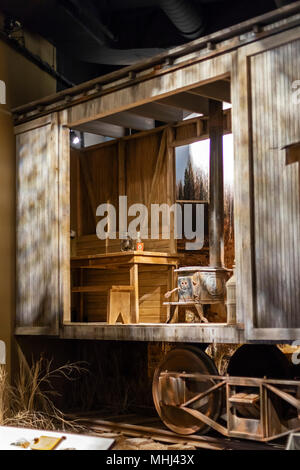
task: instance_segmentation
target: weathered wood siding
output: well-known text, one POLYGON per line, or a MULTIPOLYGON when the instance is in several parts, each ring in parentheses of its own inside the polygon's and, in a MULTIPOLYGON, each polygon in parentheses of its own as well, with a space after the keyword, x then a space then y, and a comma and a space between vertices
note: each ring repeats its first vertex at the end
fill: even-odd
POLYGON ((65 225, 64 218, 69 215, 64 211, 62 189, 68 195, 68 189, 62 182, 63 171, 68 167, 59 163, 59 152, 63 147, 62 136, 64 132, 58 124, 56 115, 16 128, 17 160, 17 302, 16 329, 25 328, 32 332, 35 328, 46 334, 58 334, 59 318, 64 308, 64 294, 62 286, 65 267, 62 254, 65 245, 62 235, 65 225))
POLYGON ((136 106, 155 101, 160 98, 164 98, 178 92, 187 90, 199 84, 223 78, 229 77, 232 65, 232 53, 228 52, 198 63, 192 59, 192 64, 187 66, 183 69, 179 68, 175 70, 171 70, 164 75, 160 76, 156 75, 150 79, 120 90, 115 90, 104 95, 100 99, 96 98, 84 103, 72 106, 68 110, 68 121, 70 126, 74 127, 94 119, 99 119, 111 114, 131 109, 136 106))
POLYGON ((254 56, 250 58, 253 155, 253 189, 254 245, 254 261, 256 292, 256 327, 261 328, 273 327, 288 328, 300 327, 300 290, 299 286, 300 272, 300 259, 299 244, 300 240, 299 183, 299 172, 298 163, 286 165, 286 152, 282 147, 300 141, 300 107, 292 99, 293 81, 300 78, 300 40, 299 40, 254 56))
POLYGON ((299 78, 300 66, 299 52, 300 44, 300 28, 298 27, 240 49, 233 72, 232 92, 233 102, 233 133, 235 137, 235 216, 237 283, 237 313, 239 322, 245 322, 246 340, 263 340, 292 341, 300 338, 299 291, 300 259, 299 254, 300 225, 299 200, 299 163, 287 164, 287 153, 284 147, 300 141, 299 105, 294 102, 294 94, 293 82, 299 78))

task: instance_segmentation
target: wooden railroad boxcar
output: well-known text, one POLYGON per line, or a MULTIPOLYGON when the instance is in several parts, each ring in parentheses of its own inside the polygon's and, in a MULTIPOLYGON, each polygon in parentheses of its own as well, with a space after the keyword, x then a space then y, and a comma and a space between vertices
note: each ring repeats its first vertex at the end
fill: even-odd
MULTIPOLYGON (((254 343, 258 342, 289 343, 300 340, 300 265, 299 244, 300 236, 299 195, 300 121, 298 88, 300 83, 300 1, 230 28, 199 39, 142 62, 14 110, 17 156, 17 292, 16 335, 54 335, 66 339, 81 339, 179 342, 184 343, 254 343), (220 155, 222 133, 234 135, 234 252, 228 253, 227 268, 236 262, 236 324, 228 324, 221 309, 215 320, 208 323, 167 323, 163 296, 174 284, 173 270, 175 266, 208 265, 209 249, 206 245, 200 252, 183 252, 172 228, 168 237, 145 241, 145 252, 120 255, 120 240, 99 240, 96 235, 96 209, 102 203, 118 205, 119 196, 127 196, 129 204, 142 203, 149 208, 151 204, 174 204, 178 198, 176 194, 175 148, 211 138, 211 153, 220 155), (119 293, 125 304, 130 298, 130 308, 123 324, 107 324, 107 298, 112 289, 119 293), (70 149, 70 131, 108 136, 114 139, 89 147, 70 149), (220 102, 231 103, 231 108, 220 113, 220 102), (183 120, 192 113, 197 113, 191 119, 183 120), (76 239, 69 239, 72 230, 76 239)), ((229 408, 244 400, 249 409, 258 397, 238 397, 229 391, 240 383, 228 384, 225 379, 219 387, 227 386, 229 408)), ((271 390, 272 384, 243 382, 243 386, 271 390)), ((165 376, 163 371, 158 384, 163 385, 180 379, 165 376)), ((256 428, 253 438, 269 436, 256 428)), ((202 417, 205 425, 212 425, 212 418, 202 417)), ((231 430, 231 435, 244 435, 242 431, 231 430)), ((186 427, 190 433, 195 427, 192 423, 186 427)), ((230 417, 232 428, 238 417, 230 417)), ((168 425, 173 417, 163 416, 168 425)), ((160 236, 167 227, 160 224, 160 236)), ((218 410, 214 409, 209 416, 217 416, 218 410)), ((200 419, 192 409, 192 419, 200 419)), ((298 410, 299 402, 290 400, 298 410)))
MULTIPOLYGON (((256 340, 289 341, 300 339, 299 291, 299 196, 298 145, 300 138, 297 91, 300 68, 299 50, 298 1, 292 5, 172 50, 154 58, 14 110, 17 151, 17 252, 18 298, 16 325, 16 334, 47 334, 70 338, 124 339, 143 340, 239 342, 256 340), (174 187, 174 146, 209 138, 207 117, 181 122, 185 109, 207 115, 209 99, 233 102, 231 112, 235 160, 234 210, 235 230, 235 255, 237 270, 237 325, 164 325, 159 305, 161 297, 152 299, 156 317, 155 322, 142 306, 141 322, 154 324, 127 326, 107 326, 100 311, 95 311, 87 324, 71 324, 70 257, 70 223, 77 229, 77 255, 120 251, 116 242, 106 246, 97 239, 93 226, 95 214, 86 206, 91 202, 94 211, 100 202, 116 202, 118 195, 126 194, 130 201, 174 203, 176 198, 174 187), (114 133, 117 139, 100 146, 70 152, 70 128, 97 134, 114 133), (82 197, 81 214, 70 203, 70 179, 72 199, 82 197), (150 130, 124 137, 124 127, 150 130), (80 195, 83 187, 93 175, 88 195, 80 195), (154 120, 161 120, 162 128, 155 128, 154 120), (164 144, 168 151, 159 153, 164 144)), ((155 240, 146 244, 147 251, 176 253, 176 241, 171 233, 170 240, 155 240)), ((231 132, 231 119, 227 113, 224 131, 231 132)), ((140 280, 146 296, 147 280, 140 280)), ((156 275, 166 279, 159 268, 156 275)))

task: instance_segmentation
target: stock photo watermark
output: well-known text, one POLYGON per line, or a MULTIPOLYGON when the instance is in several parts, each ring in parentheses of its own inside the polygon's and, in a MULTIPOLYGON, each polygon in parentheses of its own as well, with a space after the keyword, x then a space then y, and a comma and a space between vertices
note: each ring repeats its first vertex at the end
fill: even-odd
POLYGON ((292 357, 292 363, 295 365, 299 365, 300 363, 300 340, 296 341, 295 340, 292 344, 293 347, 297 347, 297 350, 293 352, 292 357))
POLYGON ((96 215, 101 218, 96 229, 97 236, 100 240, 115 239, 125 240, 128 234, 135 241, 138 237, 138 233, 145 240, 170 239, 172 231, 176 240, 186 240, 185 247, 186 250, 201 250, 204 245, 204 204, 197 203, 195 204, 186 203, 182 205, 177 203, 171 206, 167 204, 151 204, 150 210, 143 204, 133 204, 128 207, 128 200, 127 196, 120 196, 118 211, 113 204, 107 203, 100 204, 97 210, 96 215), (133 217, 135 218, 128 223, 128 219, 133 217), (117 221, 119 226, 118 234, 117 231, 117 221), (117 220, 117 213, 120 214, 117 220))

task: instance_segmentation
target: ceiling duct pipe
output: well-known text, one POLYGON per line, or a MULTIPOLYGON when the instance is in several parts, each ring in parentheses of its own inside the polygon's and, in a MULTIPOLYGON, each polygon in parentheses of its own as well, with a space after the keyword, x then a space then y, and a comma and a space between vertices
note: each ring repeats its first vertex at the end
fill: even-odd
POLYGON ((203 31, 205 26, 204 22, 204 18, 200 14, 189 1, 185 0, 159 0, 160 6, 165 13, 172 22, 180 32, 182 36, 186 37, 190 40, 195 39, 199 37, 203 31))

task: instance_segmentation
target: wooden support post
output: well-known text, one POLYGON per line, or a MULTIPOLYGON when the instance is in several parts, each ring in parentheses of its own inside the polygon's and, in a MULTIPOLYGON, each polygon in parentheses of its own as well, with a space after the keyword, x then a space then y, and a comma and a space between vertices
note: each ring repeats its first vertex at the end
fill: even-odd
MULTIPOLYGON (((118 144, 118 196, 126 196, 126 163, 125 159, 126 145, 126 141, 120 140, 118 144)), ((127 217, 127 213, 125 210, 125 214, 119 203, 119 208, 118 206, 119 214, 119 235, 120 239, 126 236, 127 228, 128 224, 127 217)))
POLYGON ((209 125, 210 147, 210 206, 209 229, 210 253, 210 266, 215 267, 219 267, 223 266, 224 254, 224 193, 223 170, 223 115, 222 102, 213 100, 209 100, 209 125))
POLYGON ((77 217, 77 237, 80 237, 82 234, 82 195, 82 188, 81 183, 82 185, 81 177, 80 156, 80 152, 76 153, 76 166, 77 166, 76 170, 77 182, 76 180, 77 198, 77 213, 76 211, 77 217))
MULTIPOLYGON (((166 150, 167 154, 167 203, 169 207, 173 206, 176 202, 176 180, 175 157, 175 149, 172 145, 174 140, 174 131, 171 127, 167 129, 167 146, 166 150)), ((170 214, 170 253, 177 253, 177 242, 175 238, 175 225, 176 217, 173 211, 170 214)))
POLYGON ((125 157, 125 142, 121 139, 118 144, 118 165, 119 189, 118 187, 119 196, 123 196, 126 195, 126 178, 125 157))
POLYGON ((139 323, 139 291, 138 270, 138 265, 134 263, 130 269, 130 284, 134 289, 131 295, 131 319, 132 317, 134 323, 139 323))
MULTIPOLYGON (((79 322, 83 322, 84 314, 84 293, 81 292, 79 295, 80 297, 79 315, 79 322)), ((80 268, 80 286, 83 286, 84 278, 84 270, 80 268)))
MULTIPOLYGON (((62 307, 59 322, 61 324, 65 321, 71 321, 71 286, 70 263, 71 243, 70 236, 71 232, 70 221, 70 131, 65 125, 67 121, 67 112, 63 111, 59 116, 59 129, 58 133, 59 137, 59 204, 58 210, 59 214, 59 264, 60 262, 59 273, 60 305, 62 307)), ((60 324, 57 323, 57 330, 60 324)))
MULTIPOLYGON (((168 269, 168 276, 167 291, 169 292, 174 290, 175 286, 175 271, 174 273, 175 268, 174 266, 170 266, 168 269)), ((167 321, 165 322, 169 323, 172 319, 174 316, 174 310, 169 304, 167 307, 167 321)), ((173 293, 170 299, 170 302, 174 301, 175 295, 175 293, 173 293)))

